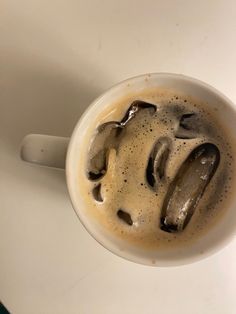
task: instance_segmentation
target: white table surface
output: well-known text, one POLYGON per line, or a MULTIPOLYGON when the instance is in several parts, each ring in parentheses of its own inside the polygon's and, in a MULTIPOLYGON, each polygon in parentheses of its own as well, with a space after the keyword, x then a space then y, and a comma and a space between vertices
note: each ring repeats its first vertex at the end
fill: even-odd
POLYGON ((82 226, 71 207, 64 179, 64 172, 23 163, 19 157, 19 149, 22 138, 30 132, 65 136, 69 136, 77 120, 83 111, 94 98, 116 82, 141 73, 164 71, 182 73, 201 79, 213 85, 227 95, 236 103, 236 2, 228 0, 200 0, 196 1, 182 0, 125 0, 23 0, 19 1, 1 0, 0 5, 0 218, 0 298, 12 314, 144 314, 160 313, 165 314, 236 314, 236 240, 216 255, 195 264, 173 268, 153 268, 134 264, 113 255, 94 241, 82 226))

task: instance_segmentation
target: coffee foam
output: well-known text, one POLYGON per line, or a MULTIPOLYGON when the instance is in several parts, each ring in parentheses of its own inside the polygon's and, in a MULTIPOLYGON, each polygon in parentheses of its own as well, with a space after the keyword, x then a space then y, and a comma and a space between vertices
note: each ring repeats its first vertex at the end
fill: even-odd
MULTIPOLYGON (((115 236, 130 242, 136 245, 148 248, 163 248, 190 243, 201 235, 218 222, 229 206, 234 185, 234 173, 233 142, 227 132, 222 126, 218 120, 216 111, 208 109, 207 105, 188 97, 172 91, 152 89, 134 94, 130 94, 112 104, 97 117, 96 127, 108 121, 120 121, 133 101, 138 99, 157 105, 157 111, 153 117, 146 111, 139 114, 127 124, 125 136, 121 140, 118 150, 110 149, 108 160, 108 168, 105 176, 99 181, 103 202, 94 200, 93 191, 98 182, 92 182, 86 178, 85 182, 81 182, 79 188, 86 204, 89 215, 115 236), (160 214, 167 189, 181 165, 195 147, 206 142, 214 143, 219 149, 221 154, 220 164, 216 172, 199 203, 191 220, 183 232, 177 233, 168 233, 160 229, 160 214), (161 137, 167 137, 171 139, 171 150, 166 167, 166 179, 154 190, 149 187, 145 177, 148 157, 154 143, 161 137), (198 114, 206 128, 204 133, 193 139, 176 139, 174 135, 180 114, 194 112, 198 114), (120 208, 130 214, 134 223, 131 227, 118 218, 117 212, 120 208)), ((84 174, 80 177, 85 177, 86 169, 89 146, 96 131, 91 129, 87 135, 83 161, 80 169, 84 174)))

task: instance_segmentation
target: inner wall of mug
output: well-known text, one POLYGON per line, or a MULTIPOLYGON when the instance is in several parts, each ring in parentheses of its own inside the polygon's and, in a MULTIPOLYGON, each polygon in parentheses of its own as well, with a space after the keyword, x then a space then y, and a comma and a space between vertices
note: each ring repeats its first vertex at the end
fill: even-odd
MULTIPOLYGON (((78 191, 79 182, 80 178, 78 177, 79 167, 84 166, 86 171, 86 165, 80 165, 81 155, 80 147, 84 147, 84 139, 90 127, 94 127, 97 116, 100 112, 121 97, 129 93, 140 91, 154 87, 173 89, 207 103, 211 106, 218 106, 219 115, 219 119, 223 126, 230 129, 232 136, 236 139, 236 128, 234 127, 236 119, 236 109, 230 100, 213 88, 197 80, 182 75, 170 74, 150 74, 144 75, 127 80, 113 87, 93 102, 86 111, 78 123, 73 133, 69 147, 67 157, 66 167, 68 187, 74 209, 85 227, 92 236, 105 247, 114 253, 127 259, 136 262, 144 264, 162 266, 168 266, 189 263, 207 256, 220 248, 227 243, 236 228, 236 199, 232 202, 230 207, 218 223, 202 236, 190 245, 163 250, 154 249, 150 251, 144 248, 138 248, 127 242, 116 237, 106 230, 94 219, 87 213, 86 205, 78 191)), ((81 152, 86 153, 85 148, 81 152)))

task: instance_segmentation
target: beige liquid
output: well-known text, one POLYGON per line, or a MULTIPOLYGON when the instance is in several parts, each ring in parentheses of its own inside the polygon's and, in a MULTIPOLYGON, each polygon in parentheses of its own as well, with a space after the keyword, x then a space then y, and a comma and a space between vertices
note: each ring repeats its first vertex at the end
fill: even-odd
MULTIPOLYGON (((87 206, 88 213, 113 235, 130 242, 134 245, 150 248, 161 248, 179 245, 186 245, 211 228, 216 222, 220 224, 220 218, 226 211, 230 201, 232 193, 234 176, 233 143, 226 131, 220 124, 217 118, 217 109, 210 111, 205 104, 199 102, 189 97, 169 91, 152 89, 140 93, 128 95, 114 103, 97 117, 97 127, 107 121, 120 121, 134 99, 142 100, 157 105, 157 111, 153 117, 146 111, 136 115, 134 119, 130 121, 126 128, 126 133, 120 143, 118 151, 112 149, 109 154, 107 173, 97 182, 93 182, 88 179, 79 186, 87 206), (183 162, 194 148, 203 142, 209 142, 214 144, 219 148, 221 155, 220 163, 215 174, 206 189, 189 223, 183 232, 176 233, 168 233, 160 229, 160 216, 163 203, 168 187, 183 162), (171 141, 171 151, 167 162, 165 180, 157 186, 156 190, 150 189, 146 180, 145 173, 150 152, 155 142, 162 136, 170 137, 171 141), (206 130, 195 139, 176 139, 174 133, 179 122, 176 116, 176 110, 183 113, 195 112, 200 115, 206 130), (118 218, 117 213, 118 209, 123 209, 130 214, 134 223, 131 227, 118 218), (91 190, 99 183, 101 183, 102 202, 95 201, 91 190)), ((87 151, 96 131, 95 128, 87 139, 87 151)), ((86 172, 86 162, 82 171, 86 172)))

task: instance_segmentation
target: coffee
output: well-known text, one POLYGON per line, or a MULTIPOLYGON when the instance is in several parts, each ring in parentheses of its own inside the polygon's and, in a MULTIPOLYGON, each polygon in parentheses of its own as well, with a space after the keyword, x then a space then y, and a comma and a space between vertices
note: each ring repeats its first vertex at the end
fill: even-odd
POLYGON ((81 182, 80 188, 87 206, 88 213, 109 232, 118 237, 139 246, 146 247, 166 248, 175 245, 186 245, 208 230, 216 223, 220 223, 220 216, 226 212, 232 191, 234 174, 233 144, 228 132, 219 124, 217 108, 211 110, 204 104, 199 101, 175 91, 156 89, 150 89, 136 94, 130 94, 112 104, 98 116, 96 128, 91 134, 87 134, 87 159, 82 170, 86 173, 86 182, 81 182))

